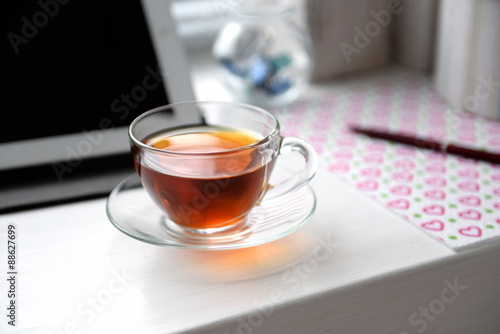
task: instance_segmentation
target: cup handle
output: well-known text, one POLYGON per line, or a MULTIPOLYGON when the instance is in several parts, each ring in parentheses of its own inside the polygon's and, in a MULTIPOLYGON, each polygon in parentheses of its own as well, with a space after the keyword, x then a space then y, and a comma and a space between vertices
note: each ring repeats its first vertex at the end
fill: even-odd
POLYGON ((308 183, 314 176, 318 167, 318 157, 313 147, 306 141, 302 139, 294 137, 283 137, 281 145, 279 155, 283 155, 295 152, 300 153, 305 160, 305 166, 300 170, 292 174, 292 175, 276 184, 269 184, 268 189, 264 197, 264 200, 268 200, 276 198, 301 187, 308 183))

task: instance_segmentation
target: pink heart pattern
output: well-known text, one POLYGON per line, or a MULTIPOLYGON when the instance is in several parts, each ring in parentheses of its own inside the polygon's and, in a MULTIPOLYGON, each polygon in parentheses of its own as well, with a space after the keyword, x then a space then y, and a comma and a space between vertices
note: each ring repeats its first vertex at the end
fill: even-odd
POLYGON ((446 173, 446 167, 444 164, 438 163, 437 164, 433 164, 429 165, 426 166, 425 169, 428 173, 442 174, 446 173))
POLYGON ((411 194, 412 190, 412 189, 410 186, 403 184, 399 185, 397 185, 391 188, 390 189, 391 194, 398 196, 408 196, 411 194))
POLYGON ((401 198, 394 200, 388 202, 387 204, 390 208, 398 210, 406 210, 410 207, 410 203, 407 199, 401 198))
POLYGON ((440 189, 430 189, 432 190, 427 190, 423 192, 424 197, 433 200, 444 200, 446 197, 446 192, 440 189))
POLYGON ((393 74, 385 78, 377 77, 344 87, 339 85, 314 98, 300 100, 287 107, 271 109, 280 121, 284 136, 297 136, 307 139, 316 150, 326 170, 336 176, 346 180, 362 193, 375 199, 439 241, 454 249, 460 249, 491 238, 500 237, 500 166, 474 160, 361 136, 349 131, 347 124, 375 127, 401 133, 412 134, 444 141, 451 141, 474 147, 500 151, 500 123, 459 112, 450 117, 448 105, 432 88, 432 79, 418 72, 407 71, 393 74))
POLYGON ((457 184, 458 188, 464 191, 469 192, 478 192, 480 188, 480 186, 477 182, 473 181, 463 181, 465 182, 460 182, 457 184))
POLYGON ((458 215, 463 218, 469 220, 477 220, 481 219, 481 213, 478 211, 473 209, 469 209, 461 212, 460 211, 458 215))
POLYGON ((465 236, 472 237, 481 237, 482 233, 482 229, 476 226, 468 226, 470 227, 462 228, 458 230, 460 234, 465 236))
POLYGON ((366 191, 374 191, 378 189, 378 182, 374 180, 365 180, 357 183, 356 185, 358 189, 366 191))
POLYGON ((445 213, 445 209, 442 205, 434 204, 432 205, 426 206, 423 208, 423 212, 429 215, 437 215, 439 216, 444 214, 445 213))
POLYGON ((445 187, 447 183, 446 179, 443 177, 431 177, 424 180, 425 184, 432 187, 445 187))
POLYGON ((479 173, 476 169, 470 168, 467 169, 459 170, 458 173, 459 176, 463 178, 472 179, 478 179, 479 177, 479 173))
POLYGON ((397 182, 403 182, 407 183, 412 181, 413 179, 413 175, 411 172, 405 171, 400 171, 393 173, 391 176, 392 179, 397 182))
POLYGON ((425 229, 433 231, 442 231, 444 228, 444 224, 442 221, 438 220, 433 220, 433 221, 422 223, 421 226, 425 229))
POLYGON ((474 195, 468 195, 470 196, 466 196, 459 198, 459 202, 467 206, 477 206, 481 205, 481 200, 478 196, 474 195))
POLYGON ((366 168, 360 169, 360 173, 363 177, 374 178, 378 178, 381 174, 382 173, 379 167, 366 167, 366 168))

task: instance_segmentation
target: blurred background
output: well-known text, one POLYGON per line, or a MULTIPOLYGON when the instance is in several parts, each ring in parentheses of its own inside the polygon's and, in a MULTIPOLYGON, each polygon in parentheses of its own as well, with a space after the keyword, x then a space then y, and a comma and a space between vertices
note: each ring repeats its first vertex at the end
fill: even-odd
MULTIPOLYGON (((190 61, 195 62, 217 60, 217 53, 210 60, 214 44, 231 44, 231 37, 220 33, 230 24, 236 22, 241 26, 250 21, 248 12, 253 10, 254 16, 259 18, 249 24, 273 25, 265 19, 273 12, 274 22, 282 21, 299 31, 295 36, 305 32, 310 39, 310 67, 309 77, 312 82, 338 80, 355 73, 370 71, 397 64, 410 67, 423 71, 432 77, 434 88, 445 100, 455 107, 496 119, 500 118, 500 96, 499 92, 500 66, 500 2, 496 0, 357 0, 353 1, 337 0, 302 0, 255 2, 251 5, 239 0, 195 0, 174 2, 173 11, 179 33, 185 46, 190 61)), ((229 94, 260 104, 273 103, 275 96, 267 96, 267 101, 250 96, 247 92, 240 95, 242 88, 235 92, 229 87, 229 94)), ((245 63, 252 73, 259 69, 257 62, 249 56, 245 63)), ((278 37, 263 43, 283 43, 284 36, 276 29, 278 37)), ((285 103, 297 98, 297 94, 278 103, 285 103)), ((225 72, 232 71, 233 77, 235 70, 226 68, 225 72)), ((301 77, 301 73, 286 74, 301 77)), ((252 43, 245 41, 247 47, 252 43)))

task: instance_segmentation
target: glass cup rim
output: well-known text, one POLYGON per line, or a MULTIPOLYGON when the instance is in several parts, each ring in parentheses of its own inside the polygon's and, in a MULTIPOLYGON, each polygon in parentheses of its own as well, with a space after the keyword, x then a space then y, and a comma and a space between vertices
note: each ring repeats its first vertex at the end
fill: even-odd
POLYGON ((276 117, 264 109, 253 105, 238 102, 222 101, 185 101, 183 102, 176 102, 154 108, 143 113, 135 118, 130 125, 128 129, 128 135, 134 144, 148 151, 149 151, 176 156, 205 156, 227 154, 237 153, 238 152, 259 147, 272 140, 280 131, 280 124, 276 117), (198 104, 218 104, 232 106, 242 107, 253 110, 271 117, 274 123, 274 127, 269 134, 258 141, 247 145, 232 149, 209 152, 186 152, 172 151, 156 148, 145 144, 139 140, 133 135, 132 130, 138 122, 152 114, 160 112, 176 106, 191 105, 196 105, 198 104))

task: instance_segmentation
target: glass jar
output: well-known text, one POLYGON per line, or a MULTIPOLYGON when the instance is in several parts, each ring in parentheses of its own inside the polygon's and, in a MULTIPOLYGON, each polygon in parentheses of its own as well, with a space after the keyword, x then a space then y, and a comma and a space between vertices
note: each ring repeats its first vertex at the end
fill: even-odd
POLYGON ((312 48, 309 36, 294 20, 293 12, 294 8, 288 1, 276 1, 254 0, 250 1, 234 0, 230 8, 230 19, 221 29, 213 45, 213 55, 220 67, 223 79, 228 89, 244 102, 262 106, 277 106, 289 103, 296 99, 309 80, 312 66, 312 48))

